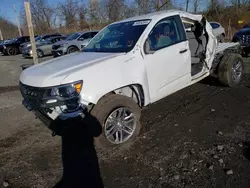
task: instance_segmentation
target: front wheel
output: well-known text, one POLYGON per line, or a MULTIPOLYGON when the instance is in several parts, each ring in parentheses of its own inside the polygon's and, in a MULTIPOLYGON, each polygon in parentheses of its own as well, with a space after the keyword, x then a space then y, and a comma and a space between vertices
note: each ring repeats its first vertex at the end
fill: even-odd
POLYGON ((7 50, 8 55, 10 56, 17 55, 18 51, 17 48, 13 47, 8 47, 7 50))
POLYGON ((91 115, 95 117, 98 121, 102 127, 102 131, 101 135, 95 138, 95 143, 97 147, 102 148, 112 147, 123 144, 128 142, 132 142, 136 137, 138 135, 141 128, 140 122, 141 110, 137 103, 132 99, 125 96, 117 95, 110 95, 105 97, 98 102, 91 111, 91 115))
POLYGON ((44 54, 42 50, 38 49, 37 51, 37 55, 39 59, 40 58, 44 57, 44 54))
POLYGON ((223 57, 219 65, 218 73, 218 77, 221 83, 228 86, 232 87, 236 87, 241 82, 244 71, 243 59, 242 59, 241 55, 231 53, 233 54, 228 54, 223 57))
POLYGON ((67 51, 67 54, 73 53, 79 51, 79 49, 75 47, 71 46, 73 47, 69 47, 67 51))

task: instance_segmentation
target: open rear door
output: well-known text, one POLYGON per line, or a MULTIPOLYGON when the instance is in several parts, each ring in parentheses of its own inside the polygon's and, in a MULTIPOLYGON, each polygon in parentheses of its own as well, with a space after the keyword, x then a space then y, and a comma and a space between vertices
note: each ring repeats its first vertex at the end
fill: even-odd
POLYGON ((213 34, 211 25, 207 21, 202 15, 196 15, 184 12, 180 13, 182 20, 183 24, 184 24, 187 36, 189 40, 189 45, 191 53, 192 65, 192 70, 191 74, 193 78, 194 79, 198 78, 207 73, 210 71, 215 56, 217 43, 216 37, 213 34), (197 33, 198 30, 198 35, 197 33))

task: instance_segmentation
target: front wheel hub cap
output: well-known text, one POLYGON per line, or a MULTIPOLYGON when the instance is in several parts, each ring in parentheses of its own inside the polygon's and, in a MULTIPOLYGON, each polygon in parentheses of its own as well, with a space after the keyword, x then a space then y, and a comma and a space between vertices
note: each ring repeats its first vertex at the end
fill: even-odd
POLYGON ((136 117, 133 112, 129 109, 125 107, 121 107, 121 108, 116 109, 109 114, 111 115, 108 116, 104 125, 104 132, 106 139, 110 142, 114 144, 120 144, 125 142, 132 137, 136 128, 136 117))

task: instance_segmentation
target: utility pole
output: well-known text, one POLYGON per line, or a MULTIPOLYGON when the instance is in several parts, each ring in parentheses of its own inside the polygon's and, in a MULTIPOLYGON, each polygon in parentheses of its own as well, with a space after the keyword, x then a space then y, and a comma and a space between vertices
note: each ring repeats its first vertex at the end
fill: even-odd
POLYGON ((186 0, 186 12, 188 12, 189 0, 186 0))
POLYGON ((13 4, 13 9, 16 16, 17 26, 18 26, 19 36, 23 36, 22 35, 19 22, 18 16, 16 10, 15 4, 13 4))
POLYGON ((2 30, 0 28, 0 39, 3 40, 2 30))
POLYGON ((34 35, 33 27, 32 22, 30 7, 30 3, 25 1, 24 3, 25 7, 26 16, 29 32, 30 40, 32 48, 32 53, 34 64, 38 64, 38 60, 36 46, 34 35))

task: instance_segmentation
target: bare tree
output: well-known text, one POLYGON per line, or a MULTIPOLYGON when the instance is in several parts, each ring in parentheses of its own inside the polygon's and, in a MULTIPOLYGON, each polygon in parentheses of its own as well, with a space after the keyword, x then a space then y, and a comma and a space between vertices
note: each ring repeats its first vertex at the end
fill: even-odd
POLYGON ((73 27, 77 26, 77 18, 79 11, 78 3, 77 1, 69 0, 65 0, 67 1, 63 4, 64 3, 59 4, 58 9, 58 14, 60 18, 62 18, 65 24, 66 28, 70 29, 71 28, 75 28, 73 27))
POLYGON ((172 8, 172 4, 171 0, 157 0, 157 2, 155 4, 155 10, 157 11, 167 9, 172 8))
POLYGON ((51 8, 46 0, 30 0, 30 6, 32 14, 33 23, 38 33, 47 32, 49 32, 51 29, 51 23, 54 15, 54 11, 52 7, 51 8))
POLYGON ((0 28, 2 32, 3 38, 6 39, 18 36, 18 33, 17 26, 9 21, 3 16, 0 15, 0 28))
POLYGON ((201 2, 201 0, 193 0, 193 5, 194 13, 197 13, 199 6, 201 2))

